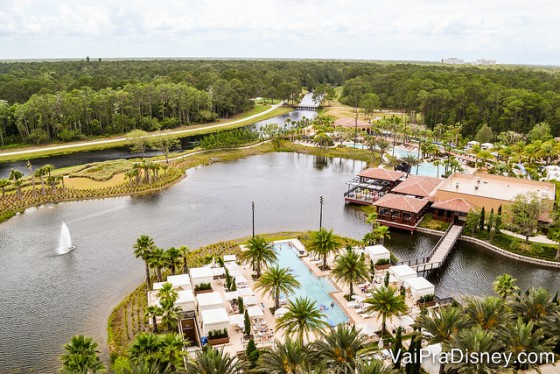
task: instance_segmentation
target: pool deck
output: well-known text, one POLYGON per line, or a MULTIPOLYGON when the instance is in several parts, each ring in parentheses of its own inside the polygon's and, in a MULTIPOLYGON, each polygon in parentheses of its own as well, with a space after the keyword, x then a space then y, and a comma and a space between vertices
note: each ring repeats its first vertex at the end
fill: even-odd
MULTIPOLYGON (((284 244, 288 243, 296 250, 300 253, 300 258, 313 273, 318 277, 327 277, 335 287, 337 291, 329 293, 332 298, 343 310, 349 318, 349 323, 357 328, 366 330, 371 333, 367 334, 373 342, 378 340, 378 337, 373 333, 381 328, 381 320, 374 315, 368 318, 365 318, 353 308, 347 306, 347 302, 343 295, 348 292, 348 286, 335 281, 330 275, 330 271, 321 271, 318 266, 323 261, 313 261, 313 257, 308 254, 303 245, 298 239, 290 239, 275 242, 275 244, 284 244), (303 250, 303 254, 299 252, 303 250)), ((276 319, 270 311, 274 304, 273 299, 254 289, 254 281, 252 277, 252 271, 250 267, 245 265, 240 265, 241 273, 248 281, 248 287, 254 290, 255 295, 258 300, 258 306, 261 302, 265 305, 264 314, 264 320, 269 327, 273 329, 273 333, 269 333, 267 337, 260 339, 255 339, 256 346, 260 348, 272 346, 274 340, 284 341, 285 337, 284 332, 275 328, 276 319)), ((230 340, 228 344, 217 346, 218 348, 223 347, 224 351, 234 355, 244 351, 248 342, 244 340, 242 332, 230 325, 228 329, 230 340)), ((225 299, 224 279, 212 281, 213 289, 221 294, 223 299, 225 299)), ((354 293, 366 299, 370 290, 363 291, 355 284, 354 293)), ((391 330, 400 323, 397 318, 393 321, 387 320, 388 329, 391 330)), ((228 301, 224 301, 224 305, 230 316, 236 314, 231 309, 228 301)), ((334 255, 328 257, 328 264, 334 263, 334 255)), ((412 300, 408 299, 409 305, 412 300)), ((310 340, 316 339, 312 336, 310 340)))

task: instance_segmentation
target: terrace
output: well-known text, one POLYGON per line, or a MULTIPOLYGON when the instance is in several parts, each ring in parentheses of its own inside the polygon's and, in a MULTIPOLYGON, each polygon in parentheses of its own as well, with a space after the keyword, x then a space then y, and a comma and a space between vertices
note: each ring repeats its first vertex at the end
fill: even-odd
POLYGON ((355 177, 352 181, 348 182, 347 181, 348 189, 344 194, 346 203, 353 203, 365 205, 370 205, 382 197, 403 180, 406 174, 399 171, 393 171, 380 168, 370 168, 363 171, 355 177))

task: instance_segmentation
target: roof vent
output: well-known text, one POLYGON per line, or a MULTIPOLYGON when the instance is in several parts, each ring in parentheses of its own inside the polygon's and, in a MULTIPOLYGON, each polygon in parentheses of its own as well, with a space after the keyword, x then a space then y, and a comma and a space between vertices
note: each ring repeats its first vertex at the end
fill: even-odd
POLYGON ((480 177, 477 177, 477 182, 479 185, 481 181, 480 177))
POLYGON ((479 186, 477 185, 475 185, 475 190, 478 190, 479 188, 479 186))
POLYGON ((459 182, 456 182, 455 187, 457 190, 459 187, 459 182))

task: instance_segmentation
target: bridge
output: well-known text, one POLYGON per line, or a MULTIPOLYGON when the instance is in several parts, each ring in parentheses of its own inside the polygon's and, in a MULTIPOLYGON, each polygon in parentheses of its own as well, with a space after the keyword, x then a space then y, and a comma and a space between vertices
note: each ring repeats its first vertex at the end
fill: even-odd
POLYGON ((322 107, 318 106, 305 106, 299 105, 294 107, 294 110, 303 110, 312 111, 316 111, 322 107))
POLYGON ((426 272, 440 268, 446 260, 454 245, 459 238, 464 227, 461 225, 452 224, 436 244, 428 256, 425 257, 408 260, 398 262, 396 265, 407 265, 419 272, 426 272))

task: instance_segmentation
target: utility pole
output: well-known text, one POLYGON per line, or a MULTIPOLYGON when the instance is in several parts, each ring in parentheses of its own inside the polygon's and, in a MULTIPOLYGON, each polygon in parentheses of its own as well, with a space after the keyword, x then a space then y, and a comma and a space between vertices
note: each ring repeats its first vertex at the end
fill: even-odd
POLYGON ((322 224, 323 208, 324 200, 323 196, 320 196, 320 230, 322 230, 322 224))
POLYGON ((255 235, 255 203, 253 200, 252 205, 252 236, 254 239, 255 235))
POLYGON ((356 148, 357 138, 358 120, 358 95, 356 91, 356 109, 355 122, 355 126, 354 143, 354 148, 356 148))

